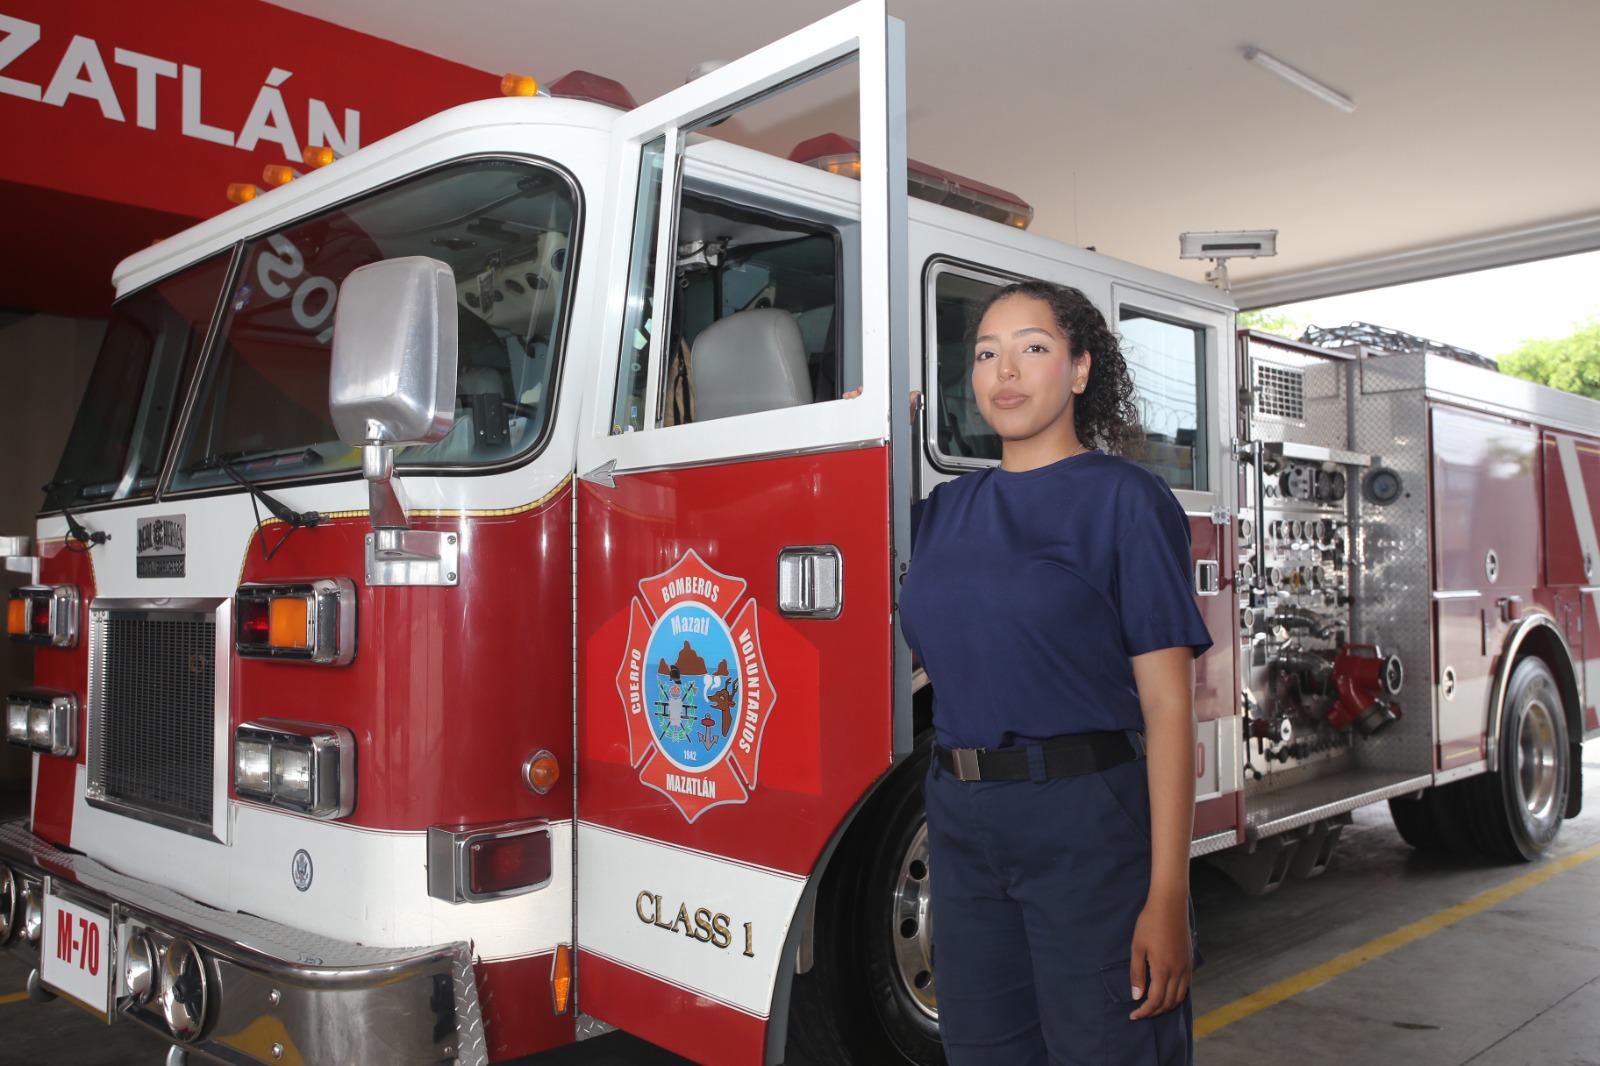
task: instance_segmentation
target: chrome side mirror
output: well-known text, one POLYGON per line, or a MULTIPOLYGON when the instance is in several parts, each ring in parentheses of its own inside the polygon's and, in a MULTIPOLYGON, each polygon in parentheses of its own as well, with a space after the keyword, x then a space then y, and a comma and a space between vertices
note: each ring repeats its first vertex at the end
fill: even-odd
POLYGON ((331 416, 343 442, 363 448, 363 470, 368 482, 374 528, 402 528, 408 524, 393 473, 393 449, 398 445, 428 443, 444 438, 453 424, 457 357, 456 297, 453 271, 440 260, 419 256, 385 260, 356 269, 341 284, 336 305, 329 398, 331 416))

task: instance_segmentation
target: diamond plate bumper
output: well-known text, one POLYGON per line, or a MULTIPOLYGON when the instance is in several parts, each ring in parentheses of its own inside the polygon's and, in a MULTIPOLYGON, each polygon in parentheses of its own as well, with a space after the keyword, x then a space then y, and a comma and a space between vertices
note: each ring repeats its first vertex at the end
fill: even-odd
MULTIPOLYGON (((148 930, 154 938, 184 936, 200 949, 211 988, 202 1035, 186 1048, 225 1063, 436 1063, 454 1061, 475 1066, 488 1062, 470 949, 465 943, 394 949, 367 947, 301 931, 249 915, 213 909, 165 888, 118 873, 87 857, 63 851, 32 835, 21 820, 0 823, 0 859, 21 878, 50 879, 83 903, 112 916, 114 939, 120 946, 134 929, 148 930)), ((171 1038, 155 1000, 143 1006, 120 994, 115 999, 111 1020, 130 1019, 171 1038)), ((10 948, 34 962, 37 954, 18 936, 10 948)))

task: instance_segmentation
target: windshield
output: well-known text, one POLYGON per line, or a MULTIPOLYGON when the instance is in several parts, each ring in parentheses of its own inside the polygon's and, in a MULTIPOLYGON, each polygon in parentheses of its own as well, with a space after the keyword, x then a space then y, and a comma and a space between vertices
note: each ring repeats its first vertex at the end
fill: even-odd
POLYGON ((337 287, 353 269, 382 259, 421 255, 443 260, 456 276, 459 347, 455 425, 443 441, 401 450, 396 461, 408 467, 437 467, 501 462, 525 452, 540 440, 551 415, 557 358, 568 292, 567 263, 576 215, 575 193, 569 180, 549 168, 506 160, 475 160, 441 168, 245 244, 238 274, 227 300, 217 351, 209 362, 181 448, 172 484, 174 491, 233 484, 218 459, 229 461, 252 481, 310 477, 359 468, 360 452, 338 440, 328 407, 329 368, 337 287))
POLYGON ((229 255, 224 253, 128 296, 115 305, 87 387, 55 476, 46 487, 45 511, 152 495, 169 434, 201 349, 225 279, 229 255))

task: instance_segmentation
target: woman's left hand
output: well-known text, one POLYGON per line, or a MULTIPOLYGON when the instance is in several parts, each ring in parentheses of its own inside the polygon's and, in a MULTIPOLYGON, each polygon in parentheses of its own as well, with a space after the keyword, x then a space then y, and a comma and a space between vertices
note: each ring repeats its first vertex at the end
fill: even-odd
POLYGON ((1189 991, 1193 962, 1187 898, 1161 899, 1151 896, 1136 921, 1131 951, 1130 976, 1131 998, 1137 1001, 1148 990, 1148 998, 1130 1015, 1130 1019, 1141 1019, 1165 1013, 1183 1002, 1189 991))

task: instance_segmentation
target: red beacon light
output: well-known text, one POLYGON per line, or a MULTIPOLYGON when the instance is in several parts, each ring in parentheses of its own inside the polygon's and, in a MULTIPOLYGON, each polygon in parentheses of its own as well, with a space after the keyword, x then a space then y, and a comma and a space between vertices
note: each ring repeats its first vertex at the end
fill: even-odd
MULTIPOLYGON (((1035 214, 1032 206, 1013 193, 915 160, 907 160, 908 193, 916 198, 956 209, 1019 229, 1026 229, 1035 214)), ((859 179, 861 166, 859 142, 831 132, 801 142, 789 155, 790 160, 845 176, 859 179)))
POLYGON ((632 110, 638 105, 630 92, 619 82, 587 71, 575 70, 550 83, 547 90, 551 96, 585 100, 623 110, 632 110))

